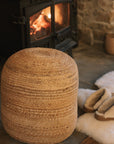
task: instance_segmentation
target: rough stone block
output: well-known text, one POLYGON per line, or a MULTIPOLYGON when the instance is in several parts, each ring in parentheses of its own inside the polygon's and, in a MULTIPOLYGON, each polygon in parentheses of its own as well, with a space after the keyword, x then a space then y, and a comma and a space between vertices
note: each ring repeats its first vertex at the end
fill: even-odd
POLYGON ((78 28, 80 32, 80 36, 79 37, 81 40, 82 41, 89 44, 93 44, 95 40, 96 41, 99 43, 103 43, 103 41, 105 33, 107 33, 114 32, 114 0, 77 0, 78 5, 78 28))
POLYGON ((91 28, 95 30, 96 29, 97 30, 108 31, 112 30, 112 28, 110 24, 105 22, 100 22, 94 21, 90 24, 90 28, 91 28))
POLYGON ((94 30, 93 33, 95 41, 96 40, 104 41, 105 37, 105 32, 103 31, 98 30, 94 30))
POLYGON ((95 10, 93 15, 96 21, 107 22, 109 23, 110 19, 110 17, 109 12, 107 12, 96 9, 97 10, 95 10))
POLYGON ((85 7, 85 3, 83 3, 79 2, 78 4, 78 8, 81 10, 83 10, 85 7))
POLYGON ((93 45, 94 43, 94 39, 92 30, 88 28, 84 28, 86 29, 81 29, 79 32, 79 36, 80 40, 90 45, 93 45))
POLYGON ((105 11, 106 11, 108 10, 109 12, 110 8, 113 8, 112 1, 110 0, 98 0, 98 7, 104 10, 105 11))
POLYGON ((114 10, 111 11, 109 17, 110 15, 110 23, 113 24, 114 24, 114 10))

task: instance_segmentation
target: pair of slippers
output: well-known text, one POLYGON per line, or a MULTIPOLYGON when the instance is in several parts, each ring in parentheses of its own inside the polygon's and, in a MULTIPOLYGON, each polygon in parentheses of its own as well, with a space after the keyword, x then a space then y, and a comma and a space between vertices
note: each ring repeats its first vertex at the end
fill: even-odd
POLYGON ((83 110, 86 112, 95 112, 95 118, 102 121, 109 120, 114 120, 114 96, 112 96, 111 92, 106 88, 101 88, 91 94, 86 100, 83 106, 83 110))

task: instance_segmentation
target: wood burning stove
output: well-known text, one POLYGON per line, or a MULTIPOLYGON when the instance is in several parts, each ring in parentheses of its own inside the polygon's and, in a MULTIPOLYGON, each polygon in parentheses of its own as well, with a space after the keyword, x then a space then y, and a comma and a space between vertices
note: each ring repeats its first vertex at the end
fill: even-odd
POLYGON ((0 15, 4 20, 2 24, 2 41, 1 45, 5 51, 5 53, 13 53, 18 50, 21 49, 29 47, 48 47, 58 49, 62 51, 68 51, 70 50, 77 45, 77 36, 76 15, 76 1, 72 0, 11 0, 6 3, 5 0, 4 1, 1 6, 2 8, 6 10, 4 14, 0 15))

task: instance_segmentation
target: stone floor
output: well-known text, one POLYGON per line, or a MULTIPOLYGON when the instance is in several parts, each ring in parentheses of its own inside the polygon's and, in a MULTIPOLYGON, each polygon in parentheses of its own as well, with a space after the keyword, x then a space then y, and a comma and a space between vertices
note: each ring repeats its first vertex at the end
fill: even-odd
MULTIPOLYGON (((76 62, 78 66, 79 72, 79 88, 86 88, 95 89, 98 87, 95 87, 94 83, 96 80, 98 78, 104 74, 110 71, 114 70, 114 56, 107 54, 101 46, 90 46, 80 43, 79 46, 73 49, 73 57, 76 62)), ((15 140, 8 135, 4 130, 2 126, 1 120, 0 123, 0 144, 24 144, 20 142, 15 140)), ((76 132, 76 129, 71 136, 67 139, 64 141, 60 143, 63 144, 80 144, 82 140, 86 137, 86 135, 81 133, 76 132)), ((2 57, 0 57, 0 73, 2 69, 2 67, 6 59, 2 57)), ((79 115, 82 114, 79 108, 79 115)))

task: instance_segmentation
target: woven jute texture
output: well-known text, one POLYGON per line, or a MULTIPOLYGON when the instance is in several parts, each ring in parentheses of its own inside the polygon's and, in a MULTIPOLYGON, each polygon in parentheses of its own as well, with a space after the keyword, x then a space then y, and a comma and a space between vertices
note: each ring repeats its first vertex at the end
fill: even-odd
POLYGON ((74 130, 76 126, 77 116, 77 102, 78 80, 78 70, 76 62, 70 56, 65 53, 58 50, 53 49, 49 48, 40 48, 27 48, 19 51, 10 56, 5 63, 2 70, 1 79, 1 113, 2 121, 4 128, 7 132, 10 135, 14 138, 23 142, 33 144, 51 144, 58 143, 64 140, 70 136, 74 130))

